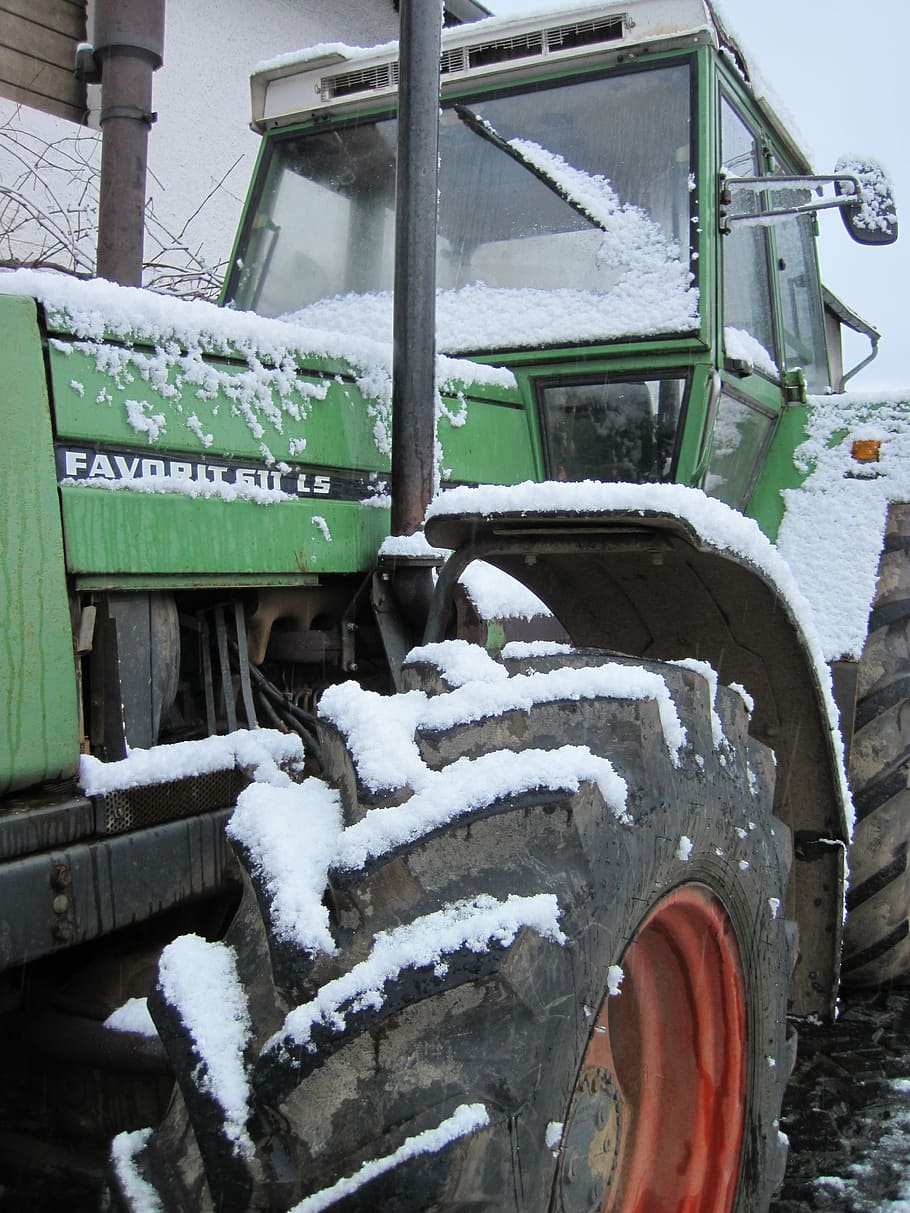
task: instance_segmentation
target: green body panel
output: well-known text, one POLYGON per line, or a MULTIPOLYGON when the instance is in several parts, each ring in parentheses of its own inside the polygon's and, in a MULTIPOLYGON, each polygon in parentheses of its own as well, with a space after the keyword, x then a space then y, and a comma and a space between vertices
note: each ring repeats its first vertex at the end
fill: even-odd
POLYGON ((85 342, 73 345, 54 339, 49 350, 57 436, 66 439, 141 446, 197 456, 214 454, 264 464, 263 444, 276 460, 300 462, 290 445, 296 440, 306 439, 306 463, 387 473, 390 461, 379 451, 373 436, 373 425, 356 384, 328 370, 322 375, 307 368, 298 374, 299 391, 281 394, 273 387, 267 407, 259 407, 252 413, 226 395, 225 386, 250 374, 248 364, 216 358, 206 359, 204 368, 217 377, 217 391, 209 398, 201 398, 197 385, 179 381, 180 368, 169 365, 166 376, 154 383, 141 377, 139 367, 156 352, 110 345, 99 350, 85 342), (161 418, 154 440, 129 420, 128 401, 134 417, 161 418), (99 353, 114 354, 116 370, 99 369, 99 353))
POLYGON ((805 439, 809 408, 805 405, 786 405, 781 412, 746 513, 755 519, 764 532, 774 541, 777 537, 785 512, 783 492, 788 489, 800 487, 806 478, 806 473, 798 471, 794 461, 794 453, 805 439))
MULTIPOLYGON (((207 578, 239 577, 273 583, 304 574, 359 572, 372 566, 388 527, 388 509, 324 497, 311 485, 321 471, 359 482, 359 497, 382 494, 390 468, 389 456, 375 430, 384 408, 343 364, 313 358, 283 376, 263 395, 249 362, 151 349, 67 339, 59 332, 48 342, 68 568, 85 584, 119 584, 116 579, 142 576, 151 584, 204 584, 207 578), (177 475, 189 481, 211 480, 220 461, 228 461, 229 474, 263 490, 282 487, 281 475, 306 478, 311 498, 259 504, 246 500, 195 499, 181 492, 135 492, 124 486, 132 476, 177 475), (117 479, 117 491, 103 490, 117 479)), ((446 480, 512 483, 535 476, 532 433, 518 390, 494 385, 452 383, 443 395, 438 431, 446 480)))
POLYGON ((106 574, 108 586, 117 584, 116 575, 123 574, 127 586, 135 575, 157 574, 163 587, 171 577, 191 576, 201 584, 207 575, 240 574, 270 583, 272 573, 334 573, 366 570, 375 564, 378 548, 388 531, 388 509, 342 501, 283 501, 267 506, 248 501, 199 500, 179 493, 146 494, 127 490, 110 491, 94 488, 66 487, 62 489, 68 565, 73 574, 106 574))
POLYGON ((6 716, 0 734, 0 792, 74 774, 78 759, 77 709, 73 651, 58 497, 56 490, 49 409, 36 306, 33 300, 0 297, 0 331, 4 338, 4 371, 0 393, 4 442, 0 446, 0 474, 6 493, 0 529, 3 657, 0 663, 0 696, 6 716))
POLYGON ((529 415, 524 409, 485 405, 478 402, 470 402, 463 424, 454 424, 443 417, 438 427, 438 431, 443 453, 443 475, 445 480, 457 482, 513 484, 538 478, 535 451, 537 447, 529 415))

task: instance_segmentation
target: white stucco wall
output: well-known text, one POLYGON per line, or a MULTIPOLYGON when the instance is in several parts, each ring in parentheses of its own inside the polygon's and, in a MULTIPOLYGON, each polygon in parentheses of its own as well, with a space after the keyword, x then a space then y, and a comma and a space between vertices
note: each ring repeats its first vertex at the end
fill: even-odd
POLYGON ((260 141, 250 130, 249 74, 256 63, 277 54, 326 41, 340 41, 367 46, 397 37, 398 19, 390 0, 254 0, 171 0, 168 8, 164 65, 155 76, 155 106, 160 118, 152 132, 150 163, 159 184, 149 183, 156 211, 177 215, 188 215, 239 156, 243 158, 222 190, 207 204, 197 226, 215 258, 227 256, 260 141))
MULTIPOLYGON (((324 41, 342 41, 357 45, 371 45, 397 37, 398 17, 391 0, 219 0, 167 0, 164 66, 155 74, 153 101, 159 119, 150 132, 148 196, 155 215, 175 235, 201 205, 183 240, 212 264, 227 258, 260 142, 250 130, 249 74, 261 60, 324 41), (207 202, 208 195, 230 168, 228 179, 207 202)), ((91 158, 95 136, 69 122, 23 108, 17 116, 15 105, 0 98, 0 183, 8 185, 20 179, 19 151, 34 155, 37 144, 22 148, 31 136, 60 145, 59 170, 42 163, 38 174, 53 191, 62 213, 69 207, 80 208, 75 227, 93 221, 85 212, 84 190, 71 171, 74 162, 91 158), (1 137, 11 121, 18 132, 18 145, 1 137), (78 157, 70 156, 74 138, 80 142, 78 157)), ((82 270, 94 260, 94 236, 82 237, 82 270)), ((90 100, 97 111, 100 90, 92 87, 90 100)), ((40 206, 47 207, 47 190, 41 190, 40 206)), ((5 219, 0 197, 0 224, 5 219)))

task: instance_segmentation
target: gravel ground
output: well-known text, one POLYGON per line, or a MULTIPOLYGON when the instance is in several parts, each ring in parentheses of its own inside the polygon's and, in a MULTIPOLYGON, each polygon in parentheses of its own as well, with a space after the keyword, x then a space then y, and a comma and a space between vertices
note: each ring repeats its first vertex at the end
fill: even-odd
POLYGON ((886 992, 849 992, 843 997, 841 1014, 834 1026, 802 1021, 794 1024, 799 1034, 799 1058, 785 1101, 781 1126, 791 1142, 790 1162, 783 1188, 770 1213, 801 1213, 820 1208, 838 1213, 910 1213, 910 990, 886 992))

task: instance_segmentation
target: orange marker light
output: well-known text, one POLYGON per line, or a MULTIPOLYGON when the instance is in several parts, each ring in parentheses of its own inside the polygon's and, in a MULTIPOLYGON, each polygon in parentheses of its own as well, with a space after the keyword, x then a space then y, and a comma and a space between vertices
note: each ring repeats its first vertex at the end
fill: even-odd
POLYGON ((853 441, 851 449, 852 458, 856 461, 862 463, 869 463, 878 462, 880 458, 881 441, 873 439, 861 439, 853 441))

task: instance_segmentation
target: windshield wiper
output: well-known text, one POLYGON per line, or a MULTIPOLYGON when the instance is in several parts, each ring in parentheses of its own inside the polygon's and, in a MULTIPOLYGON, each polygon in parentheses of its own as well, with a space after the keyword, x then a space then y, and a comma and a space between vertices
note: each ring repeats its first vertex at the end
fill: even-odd
POLYGON ((520 164, 562 200, 585 221, 603 231, 608 231, 605 223, 591 212, 569 189, 566 183, 550 172, 544 166, 532 159, 518 146, 507 140, 485 119, 463 105, 456 105, 452 107, 456 115, 469 129, 520 164))

